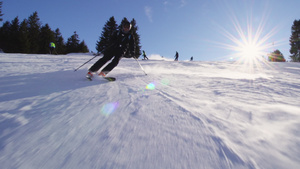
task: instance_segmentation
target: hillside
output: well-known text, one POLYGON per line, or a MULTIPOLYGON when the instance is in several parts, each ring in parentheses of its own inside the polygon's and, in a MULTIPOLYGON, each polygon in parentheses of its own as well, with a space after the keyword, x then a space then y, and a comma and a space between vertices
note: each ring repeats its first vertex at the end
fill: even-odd
POLYGON ((176 169, 209 168, 218 169, 233 168, 296 169, 300 167, 300 63, 276 63, 262 62, 252 66, 230 62, 200 62, 157 60, 139 60, 148 75, 146 77, 134 59, 122 59, 119 65, 109 75, 117 78, 116 82, 108 82, 100 78, 88 82, 85 78, 86 71, 96 60, 89 63, 74 73, 74 69, 93 56, 82 54, 72 54, 64 56, 13 54, 0 54, 0 160, 1 168, 10 169, 55 169, 59 168, 70 169, 106 169, 111 168, 176 169))

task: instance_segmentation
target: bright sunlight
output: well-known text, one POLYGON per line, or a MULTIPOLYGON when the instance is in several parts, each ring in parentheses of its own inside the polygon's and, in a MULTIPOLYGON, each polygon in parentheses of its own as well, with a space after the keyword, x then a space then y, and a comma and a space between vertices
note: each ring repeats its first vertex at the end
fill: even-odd
POLYGON ((247 59, 251 59, 253 57, 259 57, 259 56, 264 54, 261 48, 261 47, 256 44, 245 44, 245 45, 237 47, 237 51, 239 51, 241 52, 237 55, 240 55, 242 57, 246 57, 247 59))
POLYGON ((266 23, 263 19, 255 30, 252 24, 252 20, 248 18, 246 21, 247 28, 242 28, 241 24, 234 15, 232 19, 233 22, 234 30, 232 33, 225 29, 221 27, 221 32, 226 38, 233 43, 220 43, 221 47, 231 50, 232 52, 229 57, 232 60, 236 60, 236 64, 243 64, 246 70, 253 70, 254 67, 261 67, 261 63, 267 63, 265 58, 267 54, 271 52, 274 47, 274 42, 270 42, 270 38, 276 33, 276 29, 274 28, 270 30, 264 30, 266 23), (266 33, 263 35, 264 31, 266 33))

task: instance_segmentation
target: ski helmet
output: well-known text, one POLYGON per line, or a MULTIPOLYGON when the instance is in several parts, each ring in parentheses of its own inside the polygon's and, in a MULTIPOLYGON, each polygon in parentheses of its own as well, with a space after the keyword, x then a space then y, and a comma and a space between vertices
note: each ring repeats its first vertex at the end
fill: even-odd
POLYGON ((126 21, 124 21, 122 25, 122 32, 127 33, 131 30, 132 24, 131 26, 130 22, 126 21), (126 29, 126 30, 125 31, 125 29, 126 29))

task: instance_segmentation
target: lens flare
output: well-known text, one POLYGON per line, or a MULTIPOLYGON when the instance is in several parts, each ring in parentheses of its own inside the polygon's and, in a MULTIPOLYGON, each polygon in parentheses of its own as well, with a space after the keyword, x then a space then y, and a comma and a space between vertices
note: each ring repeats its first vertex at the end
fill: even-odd
POLYGON ((155 88, 155 84, 153 83, 149 83, 146 87, 146 89, 150 90, 154 90, 155 88))
POLYGON ((112 114, 114 112, 116 112, 114 111, 118 108, 119 104, 118 102, 112 102, 114 103, 109 103, 104 105, 101 109, 101 114, 105 115, 103 116, 108 116, 112 114))
POLYGON ((169 80, 167 79, 163 79, 162 81, 161 79, 161 84, 166 85, 166 86, 169 84, 169 80))

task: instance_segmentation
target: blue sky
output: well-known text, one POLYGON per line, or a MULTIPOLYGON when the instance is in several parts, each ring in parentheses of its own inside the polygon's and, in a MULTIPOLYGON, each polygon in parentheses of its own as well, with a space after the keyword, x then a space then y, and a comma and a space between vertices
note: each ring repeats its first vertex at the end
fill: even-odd
POLYGON ((98 40, 105 22, 113 15, 119 25, 123 17, 127 17, 130 21, 133 17, 137 22, 139 28, 138 32, 141 37, 142 50, 145 50, 148 55, 153 54, 158 54, 165 57, 173 58, 177 50, 179 53, 179 60, 187 60, 192 56, 197 60, 203 61, 228 60, 233 57, 236 52, 232 48, 237 45, 236 40, 243 40, 242 35, 248 36, 252 32, 253 37, 256 32, 259 42, 262 38, 262 45, 268 44, 269 48, 264 48, 264 52, 269 52, 275 49, 279 49, 283 53, 285 58, 289 59, 289 38, 291 34, 291 28, 293 21, 300 18, 300 0, 111 0, 107 1, 101 0, 53 0, 49 1, 37 0, 3 0, 2 12, 4 21, 11 21, 18 15, 20 21, 28 17, 36 10, 43 25, 48 23, 53 30, 59 28, 65 40, 66 41, 76 30, 79 35, 80 40, 85 40, 90 50, 95 52, 96 41, 98 40), (235 40, 229 37, 236 37, 235 40), (227 46, 231 44, 231 49, 227 46))

